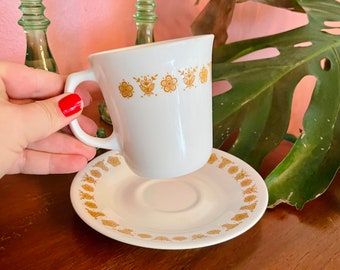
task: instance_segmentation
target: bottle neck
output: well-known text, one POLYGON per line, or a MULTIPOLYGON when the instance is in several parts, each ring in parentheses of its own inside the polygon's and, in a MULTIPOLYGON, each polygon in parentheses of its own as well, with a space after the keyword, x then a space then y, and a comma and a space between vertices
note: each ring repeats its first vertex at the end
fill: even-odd
POLYGON ((49 19, 45 17, 44 13, 45 7, 42 3, 42 0, 21 0, 21 4, 19 8, 22 12, 23 16, 19 19, 18 24, 22 26, 24 30, 26 37, 27 46, 26 51, 26 55, 25 64, 28 66, 40 69, 49 70, 47 71, 58 72, 57 67, 54 59, 50 51, 46 35, 47 28, 50 23, 49 19))
POLYGON ((26 52, 25 64, 28 66, 40 69, 42 69, 54 72, 58 72, 57 66, 49 48, 45 30, 25 30, 26 38, 27 45, 26 52))
POLYGON ((157 19, 157 16, 154 11, 155 7, 155 5, 154 0, 137 0, 136 5, 136 12, 133 16, 136 22, 137 29, 137 33, 136 44, 141 44, 154 42, 154 24, 157 19))
POLYGON ((137 35, 135 44, 137 45, 140 44, 151 43, 155 41, 154 38, 154 24, 152 23, 136 23, 137 29, 137 35))

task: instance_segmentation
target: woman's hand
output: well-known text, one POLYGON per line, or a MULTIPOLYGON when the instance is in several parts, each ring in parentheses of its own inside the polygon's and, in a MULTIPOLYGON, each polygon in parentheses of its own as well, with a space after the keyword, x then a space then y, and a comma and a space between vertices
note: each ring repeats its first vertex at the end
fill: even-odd
POLYGON ((88 132, 94 134, 97 126, 90 120, 80 115, 84 106, 84 101, 89 100, 89 96, 74 94, 63 94, 65 79, 57 74, 24 66, 19 64, 0 62, 0 178, 5 174, 23 173, 36 174, 69 173, 77 171, 85 167, 87 163, 95 154, 95 149, 85 145, 65 132, 58 132, 74 119, 78 117, 83 128, 88 132))

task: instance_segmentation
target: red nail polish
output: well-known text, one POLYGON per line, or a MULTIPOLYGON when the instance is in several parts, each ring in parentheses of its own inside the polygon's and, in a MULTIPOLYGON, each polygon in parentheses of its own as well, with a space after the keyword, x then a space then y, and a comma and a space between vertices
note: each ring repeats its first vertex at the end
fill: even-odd
POLYGON ((80 96, 76 94, 71 94, 67 96, 66 96, 59 101, 58 104, 59 107, 64 116, 68 117, 78 112, 82 109, 82 100, 80 96))

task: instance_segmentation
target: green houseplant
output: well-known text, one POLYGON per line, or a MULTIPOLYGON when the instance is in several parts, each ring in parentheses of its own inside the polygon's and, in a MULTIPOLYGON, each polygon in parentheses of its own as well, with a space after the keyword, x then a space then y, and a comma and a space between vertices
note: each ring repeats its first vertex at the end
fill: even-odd
POLYGON ((290 118, 292 99, 296 86, 304 76, 313 75, 317 81, 307 110, 304 116, 301 134, 294 142, 291 150, 284 159, 265 179, 269 193, 269 208, 282 202, 292 205, 301 210, 307 202, 316 198, 326 190, 332 181, 340 165, 340 36, 334 33, 340 25, 340 2, 335 0, 316 1, 312 0, 269 0, 255 1, 291 10, 293 12, 307 12, 309 22, 307 25, 275 35, 225 44, 226 35, 225 31, 231 19, 234 5, 245 1, 227 0, 211 0, 204 11, 197 17, 192 26, 194 34, 212 32, 217 36, 213 55, 213 82, 227 80, 232 85, 232 89, 213 98, 214 146, 219 148, 229 138, 228 134, 238 134, 236 139, 229 151, 258 169, 264 157, 278 146, 285 138, 290 118), (280 54, 275 57, 253 61, 233 62, 238 58, 258 50, 276 47, 280 54), (295 46, 293 45, 309 42, 307 46, 295 46))

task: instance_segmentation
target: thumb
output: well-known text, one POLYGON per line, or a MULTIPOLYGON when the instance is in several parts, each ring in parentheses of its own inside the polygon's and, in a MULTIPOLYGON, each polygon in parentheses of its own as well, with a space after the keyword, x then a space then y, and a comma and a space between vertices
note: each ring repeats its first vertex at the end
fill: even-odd
POLYGON ((64 94, 48 99, 38 101, 22 106, 23 120, 22 127, 24 128, 24 132, 29 143, 42 139, 48 136, 66 126, 73 120, 79 116, 83 108, 83 102, 81 98, 78 94, 72 93, 74 94, 64 94))

